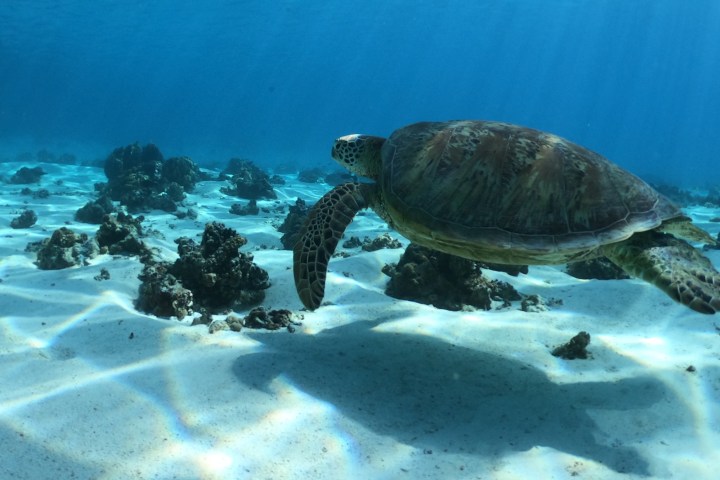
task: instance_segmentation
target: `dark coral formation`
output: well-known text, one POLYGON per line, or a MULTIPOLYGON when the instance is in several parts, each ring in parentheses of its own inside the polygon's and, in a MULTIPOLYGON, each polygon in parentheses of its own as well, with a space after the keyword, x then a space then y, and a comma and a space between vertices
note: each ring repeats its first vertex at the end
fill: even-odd
POLYGON ((89 238, 87 234, 77 234, 65 227, 61 227, 53 232, 52 236, 48 239, 43 240, 39 242, 28 244, 27 251, 37 250, 37 259, 35 263, 40 269, 47 270, 53 270, 62 269, 78 265, 87 264, 88 260, 96 256, 99 252, 99 248, 94 238, 89 238))
POLYGON ((111 277, 110 272, 104 267, 100 269, 100 273, 99 274, 94 276, 94 280, 98 281, 109 280, 111 277))
POLYGON ((598 258, 588 260, 575 262, 568 264, 566 270, 569 275, 581 279, 597 279, 601 280, 622 279, 631 278, 622 269, 606 258, 598 258))
POLYGON ((272 185, 285 185, 286 183, 285 179, 277 174, 276 174, 271 176, 269 180, 272 185))
POLYGON ((27 209, 23 211, 19 216, 11 220, 10 226, 14 229, 20 229, 29 228, 36 223, 38 218, 36 213, 32 210, 27 209))
MULTIPOLYGON (((162 165, 162 178, 170 186, 176 185, 181 187, 178 191, 179 193, 192 191, 197 183, 201 178, 199 169, 195 163, 186 155, 181 157, 173 157, 166 160, 162 165)), ((175 198, 179 195, 175 193, 175 198)))
POLYGON ((581 331, 568 342, 553 349, 551 353, 554 356, 569 360, 578 359, 587 359, 589 355, 587 348, 590 342, 590 334, 584 331, 581 331))
POLYGON ((248 168, 252 169, 257 168, 251 160, 247 159, 234 157, 229 160, 226 166, 221 173, 221 179, 244 173, 248 168))
POLYGON ((176 218, 181 219, 185 219, 185 218, 193 220, 197 219, 198 215, 197 211, 191 208, 187 208, 186 210, 178 210, 172 213, 176 218))
POLYGON ((360 247, 363 245, 363 241, 361 241, 359 237, 355 236, 351 236, 349 239, 342 243, 342 247, 346 249, 351 249, 360 247))
POLYGON ((255 200, 264 198, 269 199, 273 199, 277 198, 267 173, 258 168, 252 161, 244 159, 234 158, 229 161, 228 167, 223 171, 223 175, 231 175, 230 181, 231 187, 221 187, 221 192, 231 196, 235 196, 246 199, 255 200))
POLYGON ((14 184, 34 184, 40 182, 42 176, 46 174, 41 167, 36 167, 30 168, 26 167, 22 167, 17 171, 15 172, 9 180, 9 183, 14 184))
POLYGON ((92 224, 101 224, 105 215, 110 214, 116 211, 116 209, 108 195, 101 195, 100 197, 93 201, 88 202, 82 207, 75 212, 75 219, 80 222, 92 224))
POLYGON ((150 144, 142 147, 137 143, 123 147, 116 148, 105 160, 104 169, 107 178, 112 182, 116 182, 133 173, 141 174, 152 179, 159 179, 164 158, 157 146, 150 144))
POLYGON ((179 258, 169 271, 181 281, 184 286, 192 291, 196 302, 200 305, 214 311, 236 305, 245 306, 260 303, 264 298, 264 290, 270 286, 267 272, 254 264, 252 255, 238 251, 248 241, 233 230, 217 222, 207 224, 200 244, 187 237, 177 239, 179 258))
POLYGON ((236 232, 220 223, 213 222, 206 225, 200 244, 189 238, 183 237, 177 239, 179 257, 174 263, 146 261, 146 266, 140 277, 142 281, 136 305, 138 309, 160 316, 176 316, 180 318, 193 312, 193 308, 210 312, 217 312, 237 306, 247 306, 259 303, 264 299, 264 290, 270 286, 267 272, 253 263, 253 256, 238 251, 248 241, 236 232))
POLYGON ((141 283, 138 297, 135 302, 135 306, 138 310, 161 317, 169 317, 174 316, 181 320, 186 316, 193 313, 193 295, 191 291, 183 287, 179 280, 168 271, 171 264, 161 262, 156 264, 146 263, 142 272, 139 276, 141 283))
POLYGON ((177 203, 183 200, 186 192, 191 191, 201 176, 198 167, 187 157, 171 158, 165 161, 162 154, 155 145, 149 144, 142 148, 138 143, 115 149, 105 161, 104 170, 108 180, 107 193, 112 200, 118 201, 132 212, 147 210, 154 208, 170 212, 177 210, 177 203))
POLYGON ((520 294, 508 283, 484 278, 478 263, 416 245, 411 243, 408 247, 397 265, 386 265, 382 271, 390 277, 385 293, 393 297, 432 305, 438 308, 457 311, 469 307, 487 310, 492 309, 492 301, 501 301, 504 307, 511 301, 520 300, 520 294))
POLYGON ((232 204, 230 209, 230 213, 236 215, 242 216, 255 215, 259 215, 259 209, 256 200, 250 200, 247 205, 237 204, 232 204))
POLYGON ((289 211, 284 221, 278 229, 279 232, 283 233, 281 240, 284 249, 289 250, 293 249, 299 238, 299 233, 305 222, 309 213, 309 209, 304 200, 297 198, 295 205, 289 206, 289 211))
POLYGON ((140 216, 134 219, 131 215, 120 212, 116 215, 106 215, 96 235, 97 242, 100 248, 102 253, 109 253, 115 255, 139 255, 143 261, 151 255, 150 250, 141 239, 143 235, 141 224, 145 217, 140 216))

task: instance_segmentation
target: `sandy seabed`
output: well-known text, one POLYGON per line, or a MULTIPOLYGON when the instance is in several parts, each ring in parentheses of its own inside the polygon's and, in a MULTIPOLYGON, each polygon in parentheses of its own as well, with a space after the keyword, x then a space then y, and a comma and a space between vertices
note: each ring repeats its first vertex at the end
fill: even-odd
MULTIPOLYGON (((160 233, 144 240, 169 260, 175 258, 175 237, 199 237, 206 222, 219 220, 246 237, 257 264, 269 272, 271 283, 264 306, 289 309, 305 317, 295 333, 254 331, 208 333, 206 326, 190 326, 192 319, 159 319, 134 309, 142 266, 137 258, 98 256, 87 266, 51 271, 39 270, 25 247, 62 226, 93 235, 98 227, 73 221, 74 212, 94 197, 92 184, 106 180, 100 168, 41 164, 46 173, 39 187, 50 190, 50 198, 36 199, 19 193, 23 186, 0 183, 0 478, 17 479, 356 479, 514 479, 717 478, 720 451, 720 319, 696 313, 674 303, 656 288, 637 280, 579 280, 566 274, 562 267, 531 267, 529 274, 515 277, 489 270, 486 275, 509 282, 522 293, 563 300, 538 314, 521 311, 518 305, 493 311, 451 312, 386 296, 382 265, 399 260, 402 249, 367 252, 355 249, 331 262, 325 306, 314 312, 302 312, 292 281, 291 252, 282 250, 276 228, 285 214, 268 212, 252 217, 236 217, 227 212, 239 200, 219 193, 219 182, 201 182, 186 202, 200 214, 194 221, 154 210, 142 224, 160 233), (554 358, 549 351, 583 329, 592 335, 591 359, 570 361, 554 358), (10 228, 10 221, 24 208, 32 208, 39 217, 37 225, 23 231, 10 228), (102 267, 110 271, 110 280, 95 280, 102 267)), ((329 188, 326 184, 306 185, 286 176, 287 185, 276 188, 280 202, 291 204, 299 197, 313 203, 329 188)), ((370 211, 351 224, 347 235, 375 237, 389 228, 370 211)), ((687 211, 700 226, 717 235, 720 224, 710 222, 719 212, 701 206, 687 211)), ((6 177, 23 164, 3 163, 6 177)), ((709 257, 720 266, 720 251, 711 251, 709 257)))

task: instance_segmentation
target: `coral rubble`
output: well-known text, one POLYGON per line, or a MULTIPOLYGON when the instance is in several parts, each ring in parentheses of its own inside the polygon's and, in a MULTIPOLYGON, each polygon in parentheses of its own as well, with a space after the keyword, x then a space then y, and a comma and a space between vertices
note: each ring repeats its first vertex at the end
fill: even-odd
POLYGON ((88 202, 82 207, 75 212, 75 219, 80 222, 92 224, 98 224, 102 223, 105 216, 116 211, 116 209, 108 195, 102 195, 95 200, 88 202))

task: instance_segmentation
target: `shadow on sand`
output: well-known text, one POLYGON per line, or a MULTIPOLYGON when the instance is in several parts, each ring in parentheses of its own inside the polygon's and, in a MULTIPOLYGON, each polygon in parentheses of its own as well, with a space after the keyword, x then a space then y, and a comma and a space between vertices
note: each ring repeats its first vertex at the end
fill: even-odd
POLYGON ((639 378, 610 382, 592 382, 558 385, 550 381, 541 371, 512 359, 449 344, 434 337, 383 332, 372 329, 380 322, 354 322, 316 335, 260 334, 250 335, 265 345, 265 351, 240 357, 234 364, 235 375, 244 383, 265 390, 271 380, 281 374, 306 393, 334 405, 342 414, 376 432, 417 448, 496 457, 508 452, 525 451, 535 446, 546 446, 570 454, 594 460, 618 472, 649 476, 648 464, 635 449, 623 446, 614 438, 621 432, 603 432, 587 410, 627 410, 629 419, 643 414, 642 410, 670 394, 659 381, 649 378, 639 378))

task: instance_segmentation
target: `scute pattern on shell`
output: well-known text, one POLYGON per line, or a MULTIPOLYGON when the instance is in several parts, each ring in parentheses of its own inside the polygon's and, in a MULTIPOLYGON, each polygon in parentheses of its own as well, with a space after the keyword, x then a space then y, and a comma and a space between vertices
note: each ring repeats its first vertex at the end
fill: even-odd
POLYGON ((627 238, 635 232, 656 228, 662 221, 682 215, 677 208, 643 181, 594 152, 554 135, 523 127, 497 122, 456 121, 418 123, 396 130, 382 148, 383 164, 382 186, 386 208, 396 215, 402 215, 405 233, 421 232, 448 242, 457 241, 495 248, 511 248, 531 251, 555 251, 588 249, 627 238))

